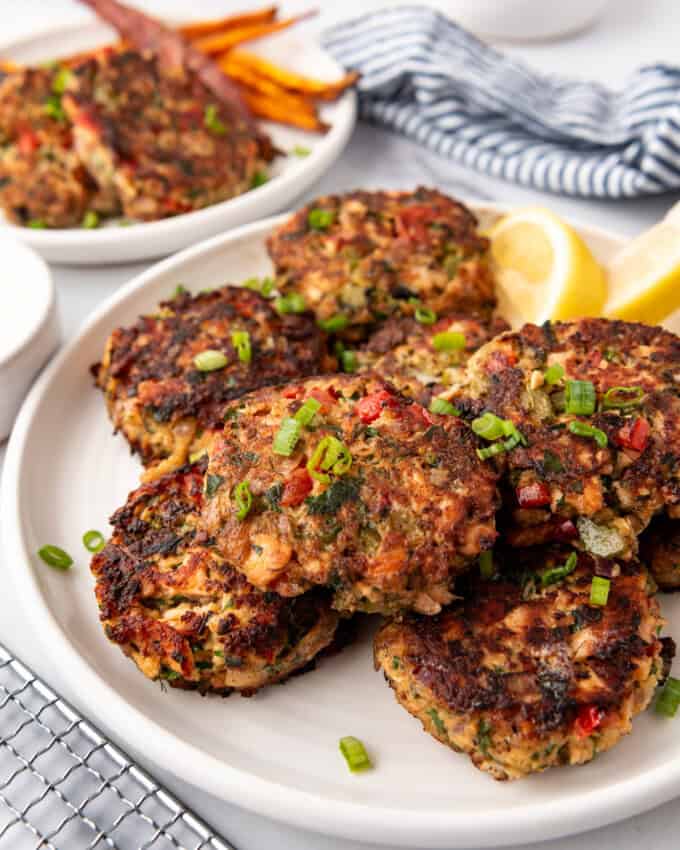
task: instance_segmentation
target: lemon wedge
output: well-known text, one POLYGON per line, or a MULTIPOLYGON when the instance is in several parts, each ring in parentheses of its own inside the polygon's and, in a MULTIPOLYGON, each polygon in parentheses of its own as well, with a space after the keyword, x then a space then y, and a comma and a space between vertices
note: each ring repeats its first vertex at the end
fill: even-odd
POLYGON ((656 324, 680 307, 680 203, 676 203, 664 219, 634 239, 611 260, 608 266, 609 295, 604 311, 604 316, 656 324))
POLYGON ((543 208, 533 207, 518 210, 505 216, 490 228, 491 252, 496 267, 498 298, 498 312, 515 328, 526 322, 541 323, 548 319, 563 319, 601 315, 607 294, 605 273, 581 238, 557 216, 543 208))

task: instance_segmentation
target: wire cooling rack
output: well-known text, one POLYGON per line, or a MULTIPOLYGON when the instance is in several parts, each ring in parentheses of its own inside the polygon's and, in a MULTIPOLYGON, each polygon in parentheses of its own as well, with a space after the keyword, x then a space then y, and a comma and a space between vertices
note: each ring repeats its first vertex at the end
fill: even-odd
POLYGON ((0 850, 104 850, 234 850, 106 738, 0 644, 0 850))

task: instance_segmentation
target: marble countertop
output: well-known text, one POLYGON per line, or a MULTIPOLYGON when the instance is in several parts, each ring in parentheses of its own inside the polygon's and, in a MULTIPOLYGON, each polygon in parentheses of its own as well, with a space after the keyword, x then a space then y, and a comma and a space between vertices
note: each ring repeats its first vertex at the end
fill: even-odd
MULTIPOLYGON (((583 201, 544 195, 478 175, 423 151, 409 141, 360 124, 340 161, 313 189, 309 196, 357 188, 408 188, 420 184, 432 184, 456 196, 518 204, 537 203, 549 206, 562 215, 632 235, 658 219, 677 199, 677 195, 618 202, 583 201)), ((636 65, 657 61, 677 61, 677 33, 680 26, 680 7, 675 0, 650 0, 643 6, 634 0, 616 0, 599 23, 589 31, 563 41, 537 45, 509 46, 508 50, 547 71, 585 76, 619 86, 636 65)), ((145 766, 241 850, 371 850, 367 846, 293 829, 233 807, 189 786, 138 756, 145 766)), ((672 802, 646 814, 599 830, 538 845, 520 845, 525 850, 637 850, 642 844, 646 850, 676 850, 680 828, 680 804, 672 802)), ((143 264, 98 268, 54 267, 65 339, 72 336, 92 309, 124 283, 147 266, 143 264)), ((9 588, 0 595, 0 639, 76 705, 82 705, 75 682, 65 682, 40 653, 40 646, 29 630, 9 588)), ((75 0, 4 0, 1 40, 5 42, 41 29, 82 19, 88 14, 75 0)), ((346 0, 342 3, 322 2, 320 18, 309 25, 312 31, 382 3, 365 0, 346 0)), ((147 0, 139 6, 171 16, 186 14, 186 3, 179 0, 147 0)), ((200 0, 201 18, 256 4, 247 2, 229 3, 225 0, 200 0)), ((282 5, 288 10, 302 9, 310 3, 293 0, 282 5)), ((5 448, 0 444, 0 467, 5 448)))

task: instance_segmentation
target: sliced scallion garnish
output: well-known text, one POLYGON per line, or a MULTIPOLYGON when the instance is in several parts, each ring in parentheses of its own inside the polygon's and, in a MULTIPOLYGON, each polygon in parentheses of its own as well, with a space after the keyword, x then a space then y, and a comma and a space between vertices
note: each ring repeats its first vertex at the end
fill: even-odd
POLYGON ((433 310, 423 305, 420 305, 416 307, 414 314, 415 320, 422 324, 431 325, 437 321, 437 313, 433 310))
POLYGON ((300 422, 304 426, 308 426, 312 421, 317 412, 321 407, 321 403, 316 399, 308 397, 295 414, 295 419, 300 422))
POLYGON ((450 351, 461 350, 465 348, 466 342, 465 335, 459 332, 451 331, 446 331, 435 334, 432 338, 432 344, 434 349, 438 351, 450 351))
POLYGON ((610 389, 605 393, 602 402, 602 409, 615 409, 626 410, 640 406, 645 393, 641 386, 634 386, 628 387, 622 386, 618 386, 610 389))
POLYGON ((73 560, 69 554, 62 549, 56 546, 48 544, 42 547, 38 550, 38 555, 45 563, 54 568, 63 571, 67 570, 73 565, 73 560))
POLYGON ((595 412, 597 399, 594 385, 590 381, 574 380, 566 381, 565 409, 567 413, 578 415, 589 415, 595 412))
POLYGON ((343 475, 349 470, 352 464, 352 456, 347 446, 335 437, 330 435, 323 438, 318 444, 307 464, 307 470, 312 477, 324 483, 330 483, 330 476, 326 473, 331 472, 336 475, 343 475))
POLYGON ((370 759, 362 742, 357 738, 353 736, 347 736, 340 739, 339 744, 340 751, 345 759, 351 772, 360 772, 371 768, 372 764, 370 759))
POLYGON ((308 214, 308 225, 311 229, 319 231, 325 230, 331 226, 335 218, 335 214, 332 210, 317 209, 312 209, 308 214))
POLYGON ((572 552, 563 566, 551 568, 545 571, 541 574, 541 587, 546 587, 561 580, 573 572, 576 568, 578 561, 577 554, 572 552))
POLYGON ((572 434, 583 437, 593 439, 599 448, 605 448, 608 443, 607 435, 600 429, 578 420, 569 422, 568 429, 572 434))
POLYGON ((248 481, 241 481, 236 487, 234 491, 234 499, 237 509, 236 516, 239 521, 243 521, 251 509, 253 500, 248 481))
POLYGON ((656 701, 655 710, 657 713, 669 718, 674 718, 680 705, 680 679, 668 676, 664 687, 656 701))
POLYGON ((504 420, 489 411, 472 421, 471 426, 474 433, 486 440, 491 441, 506 435, 504 424, 504 420))
POLYGON ((441 398, 435 398, 430 402, 429 410, 433 413, 443 415, 447 415, 460 416, 460 412, 452 403, 445 399, 441 398))
POLYGON ((273 452, 283 456, 290 456, 293 452, 300 436, 302 425, 296 418, 288 417, 283 419, 273 441, 273 452))
POLYGON ((83 543, 86 549, 91 552, 96 553, 102 550, 106 543, 104 536, 98 530, 90 530, 85 532, 82 538, 83 543))
POLYGON ((609 579, 598 576, 594 576, 591 583, 590 604, 600 606, 605 606, 607 603, 611 582, 609 579))
POLYGON ((324 331, 328 333, 333 333, 338 332, 346 328, 349 323, 349 318, 345 315, 340 313, 329 317, 331 318, 318 320, 319 327, 324 331))
POLYGON ((251 363, 252 353, 250 334, 246 331, 233 331, 231 337, 232 344, 236 350, 240 361, 246 364, 251 363))
POLYGON ((303 296, 298 293, 290 293, 289 295, 281 296, 274 301, 274 308, 282 315, 294 313, 294 314, 303 313, 306 309, 306 304, 303 296))
POLYGON ((209 104, 205 106, 204 115, 204 126, 217 135, 225 135, 228 129, 218 116, 218 110, 216 104, 209 104))
POLYGON ((208 372, 215 371, 223 368, 227 365, 228 360, 224 353, 220 351, 208 349, 197 354, 193 360, 195 366, 199 371, 208 372))
POLYGON ((99 227, 100 221, 99 215, 96 211, 92 210, 88 210, 85 214, 82 221, 82 227, 85 229, 95 229, 99 227))
POLYGON ((342 368, 345 373, 351 373, 355 372, 358 366, 358 361, 356 353, 350 350, 343 350, 340 355, 340 359, 342 368))
POLYGON ((544 376, 544 381, 549 387, 557 383, 563 378, 565 371, 561 364, 556 363, 546 369, 544 376))

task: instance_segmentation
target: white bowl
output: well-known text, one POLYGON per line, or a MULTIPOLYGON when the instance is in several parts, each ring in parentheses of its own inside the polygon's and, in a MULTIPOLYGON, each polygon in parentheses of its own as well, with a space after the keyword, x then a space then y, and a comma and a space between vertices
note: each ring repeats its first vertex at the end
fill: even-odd
POLYGON ((0 257, 2 261, 2 307, 0 311, 0 441, 8 436, 19 408, 36 374, 58 346, 60 337, 54 285, 47 265, 31 249, 5 234, 0 234, 0 257))

